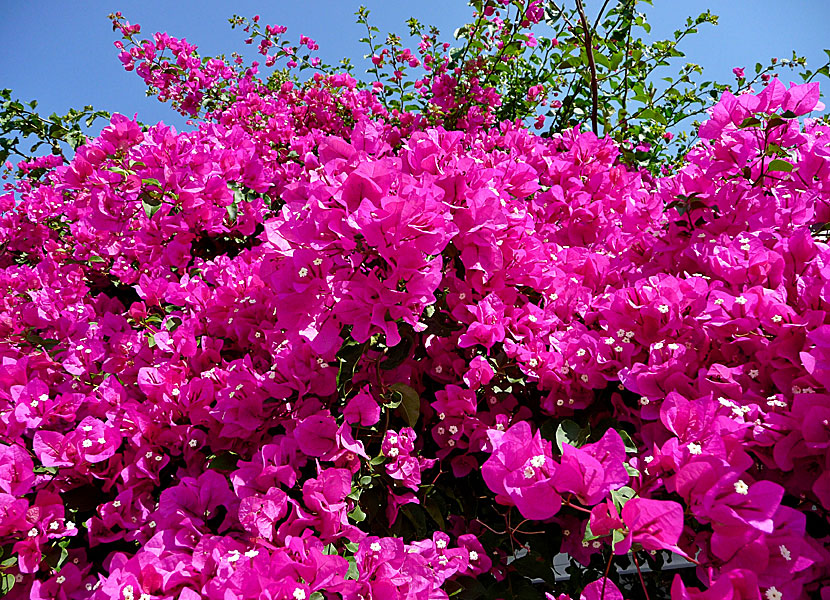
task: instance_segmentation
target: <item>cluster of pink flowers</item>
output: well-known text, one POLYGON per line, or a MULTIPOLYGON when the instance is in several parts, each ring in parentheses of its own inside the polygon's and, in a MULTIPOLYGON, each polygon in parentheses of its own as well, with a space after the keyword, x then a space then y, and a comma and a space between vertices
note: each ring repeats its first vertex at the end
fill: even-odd
MULTIPOLYGON (((595 558, 676 553, 694 563, 693 575, 673 580, 672 599, 795 600, 819 593, 830 571, 830 248, 820 236, 830 217, 830 127, 801 117, 820 106, 817 84, 786 87, 775 78, 758 95, 724 96, 700 131, 701 141, 678 172, 657 181, 620 163, 615 143, 577 130, 542 139, 517 122, 451 132, 417 117, 391 118, 374 95, 345 75, 317 76, 304 85, 271 86, 196 55, 194 48, 163 33, 141 46, 146 60, 165 48, 179 54, 186 78, 147 68, 126 50, 122 57, 166 97, 195 108, 200 90, 220 80, 232 99, 184 133, 160 124, 146 129, 120 114, 65 165, 48 164, 45 176, 8 183, 0 204, 0 543, 16 557, 0 568, 15 579, 10 598, 309 600, 313 598, 438 600, 476 577, 502 581, 516 577, 516 543, 534 553, 537 541, 518 521, 558 532, 562 550, 587 569, 595 558)), ((584 600, 622 598, 618 575, 609 569, 580 592, 584 600)), ((571 598, 548 585, 548 598, 571 598)))

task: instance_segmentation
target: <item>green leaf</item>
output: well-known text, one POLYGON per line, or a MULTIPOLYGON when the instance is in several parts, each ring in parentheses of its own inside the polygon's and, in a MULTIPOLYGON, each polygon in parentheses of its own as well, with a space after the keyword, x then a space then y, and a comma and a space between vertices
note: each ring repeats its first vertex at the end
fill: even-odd
POLYGON ((793 165, 786 161, 781 159, 774 159, 769 165, 767 170, 770 172, 774 171, 785 172, 793 172, 793 165))
POLYGON ((142 205, 146 214, 148 218, 152 218, 154 214, 158 211, 161 206, 161 200, 155 197, 144 194, 142 197, 142 205))
MULTIPOLYGON (((359 576, 359 572, 356 565, 356 560, 352 557, 348 557, 348 561, 349 567, 344 579, 356 580, 359 576)), ((356 549, 351 551, 355 552, 357 548, 356 549)), ((357 546, 356 544, 353 545, 357 546)))
POLYGON ((563 453, 563 443, 567 443, 572 446, 577 447, 581 445, 579 442, 581 431, 582 433, 581 427, 575 422, 567 419, 560 423, 556 431, 555 438, 560 453, 563 453))
POLYGON ((403 410, 405 418, 410 427, 414 427, 420 415, 420 395, 412 388, 404 384, 396 383, 391 386, 391 389, 402 396, 401 406, 403 410))
POLYGON ((235 470, 240 457, 236 454, 232 452, 226 452, 217 456, 210 461, 207 467, 212 470, 227 471, 235 470))
POLYGON ((635 490, 628 486, 624 486, 616 490, 612 490, 610 493, 612 500, 619 512, 629 500, 636 496, 635 490))
POLYGON ((366 519, 366 515, 358 505, 352 511, 348 513, 349 517, 356 522, 361 522, 366 519))
POLYGON ((426 511, 438 525, 440 530, 444 530, 446 528, 444 519, 440 509, 437 504, 433 501, 428 500, 424 502, 424 507, 426 511))
POLYGON ((627 431, 619 428, 618 432, 624 444, 625 449, 627 453, 637 453, 637 448, 635 444, 627 431))
POLYGON ((237 219, 238 213, 238 204, 235 198, 233 203, 226 208, 228 216, 230 223, 235 223, 237 219))
POLYGON ((639 470, 633 467, 629 464, 627 462, 623 464, 629 476, 634 477, 638 477, 640 474, 639 470))

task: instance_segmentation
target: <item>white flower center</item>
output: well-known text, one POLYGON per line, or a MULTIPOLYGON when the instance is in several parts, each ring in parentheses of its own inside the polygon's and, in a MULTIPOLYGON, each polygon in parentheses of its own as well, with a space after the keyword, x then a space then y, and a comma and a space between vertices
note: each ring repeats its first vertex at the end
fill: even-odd
POLYGON ((767 589, 765 593, 765 598, 768 600, 781 600, 783 596, 781 592, 779 591, 773 586, 767 589))

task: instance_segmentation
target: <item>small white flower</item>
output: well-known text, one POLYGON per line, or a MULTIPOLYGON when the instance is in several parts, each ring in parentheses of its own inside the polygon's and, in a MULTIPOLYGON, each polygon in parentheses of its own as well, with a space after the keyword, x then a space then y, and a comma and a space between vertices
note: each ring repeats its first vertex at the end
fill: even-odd
POLYGON ((702 454, 702 448, 700 444, 694 442, 690 442, 687 447, 691 455, 698 455, 702 454))
POLYGON ((535 323, 539 320, 538 319, 535 315, 529 315, 528 318, 529 321, 533 323, 535 323))
POLYGON ((104 444, 106 443, 106 439, 102 436, 103 437, 99 437, 97 441, 100 444, 104 444))
POLYGON ((740 296, 735 299, 735 303, 742 305, 746 303, 747 301, 746 297, 740 296))
POLYGON ((665 314, 669 312, 669 306, 665 304, 663 304, 658 306, 658 310, 663 314, 665 314))
POLYGON ((654 458, 653 456, 647 456, 645 457, 644 458, 644 462, 647 464, 653 462, 654 458))
POLYGON ((440 435, 444 435, 445 431, 445 428, 443 427, 438 427, 437 429, 437 433, 440 435))
POLYGON ((472 561, 477 561, 479 557, 478 553, 474 550, 470 550, 469 553, 469 560, 472 561))
POLYGON ((300 589, 299 587, 294 590, 293 594, 293 598, 296 600, 305 600, 307 596, 306 597, 306 593, 301 587, 300 589))
POLYGON ((653 344, 653 348, 656 350, 661 350, 664 346, 663 342, 657 342, 653 344))
POLYGON ((387 439, 388 442, 393 445, 397 443, 398 439, 396 435, 392 434, 390 434, 387 439))
POLYGON ((533 478, 535 473, 535 472, 532 466, 528 465, 523 471, 523 476, 527 479, 533 478))
POLYGON ((56 530, 58 529, 60 525, 58 521, 52 521, 51 523, 50 521, 49 528, 51 530, 56 530))
POLYGON ((538 365, 538 360, 535 358, 531 358, 528 362, 528 366, 535 369, 538 365))
POLYGON ((782 321, 783 319, 784 318, 780 315, 774 315, 771 319, 774 323, 778 323, 782 321))
POLYGON ((304 267, 303 267, 299 269, 298 273, 299 277, 303 278, 307 276, 308 274, 308 269, 304 267))
POLYGON ((615 339, 612 337, 607 337, 609 338, 605 338, 604 343, 609 346, 614 344, 615 343, 615 339))
POLYGON ((767 589, 765 593, 765 598, 768 600, 781 600, 783 596, 781 592, 779 591, 773 586, 767 589))
POLYGON ((188 442, 188 446, 192 448, 194 448, 198 445, 198 441, 196 439, 192 439, 188 442))
POLYGON ((60 575, 55 579, 55 580, 58 585, 63 584, 65 581, 66 580, 64 576, 60 575))
POLYGON ((440 539, 435 542, 436 547, 439 549, 443 549, 447 547, 447 543, 444 539, 440 539))
POLYGON ((249 558, 253 558, 257 556, 259 554, 259 550, 252 549, 245 552, 244 555, 249 558))
POLYGON ((154 458, 154 459, 156 462, 160 462, 163 460, 163 456, 159 455, 156 455, 154 458))
POLYGON ((623 350, 624 349, 620 346, 615 346, 614 351, 617 352, 622 352, 623 350))
POLYGON ((667 347, 671 350, 674 351, 678 350, 680 347, 678 344, 674 343, 669 343, 667 347))
POLYGON ((536 455, 531 458, 531 462, 530 460, 532 466, 538 468, 542 467, 545 463, 545 456, 543 455, 536 455))
POLYGON ((458 430, 457 426, 453 425, 450 425, 448 429, 450 434, 455 434, 459 431, 458 430))
POLYGON ((581 348, 577 350, 576 355, 582 357, 580 356, 584 356, 586 354, 586 350, 583 348, 581 348))
POLYGON ((91 447, 93 443, 91 440, 87 439, 86 439, 82 441, 82 447, 87 448, 91 447))
POLYGON ((589 380, 589 376, 586 374, 582 374, 580 377, 581 381, 585 383, 587 383, 589 380))
POLYGON ((455 440, 451 439, 450 438, 447 442, 447 445, 451 447, 454 447, 456 443, 455 440))
POLYGON ((391 447, 388 453, 388 456, 394 458, 398 456, 399 454, 399 449, 396 447, 391 447))
POLYGON ((381 546, 378 542, 374 542, 370 544, 370 550, 373 552, 380 552, 381 550, 381 546))
POLYGON ((734 483, 735 492, 741 495, 747 495, 749 488, 747 484, 743 480, 739 480, 734 483))
POLYGON ((149 459, 153 457, 153 452, 151 451, 149 451, 145 453, 145 458, 149 459))
POLYGON ((751 369, 748 373, 749 377, 753 379, 757 378, 759 375, 759 371, 756 369, 751 369))
POLYGON ((598 549, 602 546, 601 542, 597 541, 593 541, 592 543, 592 547, 596 549, 598 549))
POLYGON ((718 298, 714 300, 714 304, 718 305, 722 305, 724 303, 724 299, 722 298, 718 298))
POLYGON ((75 523, 72 521, 66 521, 65 524, 66 529, 74 529, 75 527, 75 523))
POLYGON ((791 561, 791 554, 787 547, 783 544, 779 546, 779 551, 782 557, 787 561, 791 561))
POLYGON ((323 261, 322 259, 318 257, 313 260, 313 264, 316 266, 318 266, 322 265, 323 261))

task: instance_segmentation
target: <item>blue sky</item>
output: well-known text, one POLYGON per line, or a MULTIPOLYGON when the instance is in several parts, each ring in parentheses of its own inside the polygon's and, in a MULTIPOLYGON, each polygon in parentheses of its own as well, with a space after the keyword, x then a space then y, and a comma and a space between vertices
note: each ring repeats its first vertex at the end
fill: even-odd
MULTIPOLYGON (((344 55, 356 62, 366 51, 357 41, 362 32, 354 21, 354 12, 362 2, 372 10, 372 21, 383 31, 405 32, 404 20, 411 16, 438 26, 449 40, 454 29, 469 20, 471 10, 464 0, 421 0, 410 4, 396 0, 238 0, 232 3, 215 0, 190 1, 186 0, 124 0, 120 2, 97 0, 0 0, 0 40, 0 87, 10 87, 21 100, 37 99, 43 112, 66 112, 69 108, 90 104, 98 108, 130 115, 137 113, 143 122, 183 123, 168 107, 144 96, 144 85, 136 75, 123 70, 112 45, 115 36, 105 15, 120 9, 131 22, 139 22, 145 35, 161 30, 196 44, 203 55, 245 50, 240 30, 232 31, 226 20, 234 13, 247 16, 260 13, 263 22, 283 24, 289 28, 289 39, 295 40, 302 32, 318 41, 323 59, 333 63, 344 55)), ((756 62, 766 63, 771 56, 789 57, 794 49, 816 67, 827 61, 822 49, 830 47, 827 25, 830 20, 830 0, 654 0, 653 8, 644 4, 640 9, 648 14, 655 36, 666 37, 689 16, 709 8, 721 17, 719 27, 706 26, 684 46, 688 60, 703 65, 708 78, 724 81, 732 80, 731 67, 746 66, 748 74, 756 62)), ((588 10, 599 5, 599 0, 587 0, 588 10)))

